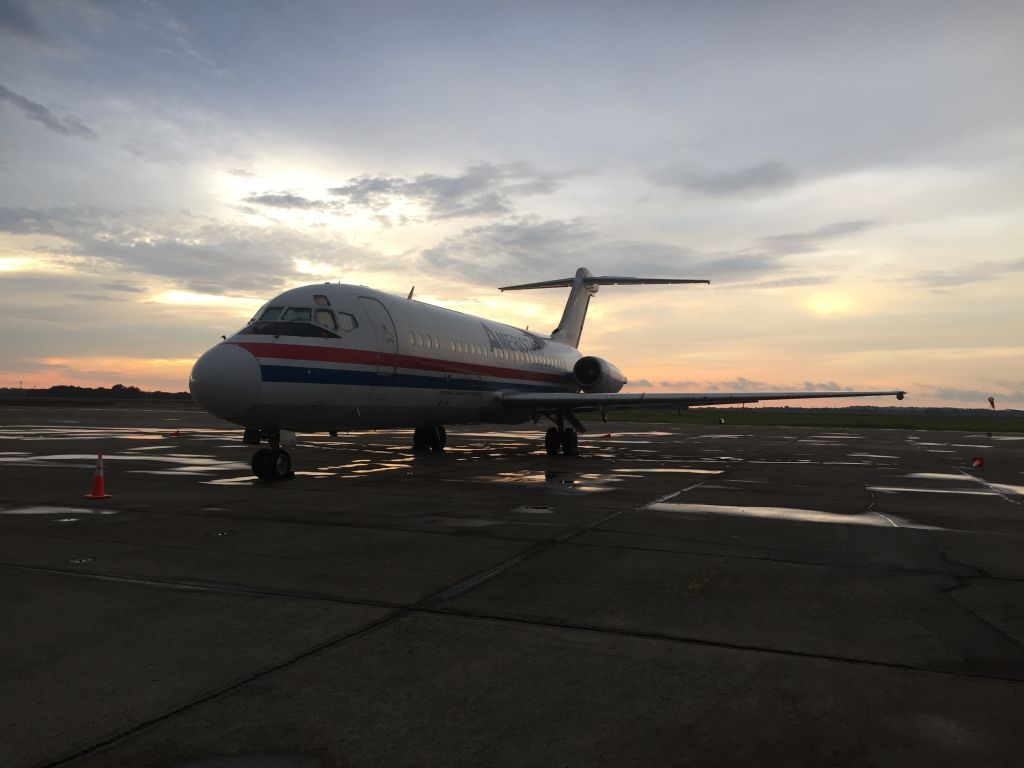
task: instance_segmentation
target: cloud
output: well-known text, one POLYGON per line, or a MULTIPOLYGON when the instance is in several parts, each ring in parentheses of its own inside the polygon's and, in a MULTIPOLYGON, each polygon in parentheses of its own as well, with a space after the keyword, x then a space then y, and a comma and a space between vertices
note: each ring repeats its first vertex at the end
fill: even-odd
POLYGON ((1006 262, 987 261, 971 263, 950 270, 929 270, 923 271, 909 278, 911 282, 939 289, 986 281, 996 279, 1005 275, 1024 271, 1024 257, 1006 262))
POLYGON ((966 389, 953 386, 922 384, 916 384, 915 388, 921 396, 971 404, 975 407, 982 408, 989 408, 987 397, 994 397, 997 408, 1004 403, 1024 404, 1024 382, 1003 381, 995 383, 996 387, 987 391, 966 389))
POLYGON ((0 30, 19 37, 41 40, 45 39, 45 35, 33 16, 29 9, 14 0, 0 0, 0 30))
POLYGON ((422 174, 413 178, 374 176, 362 176, 351 179, 347 184, 329 189, 329 194, 341 198, 346 204, 380 211, 399 201, 409 201, 424 207, 429 219, 444 219, 460 217, 504 215, 513 212, 513 199, 533 195, 549 193, 557 189, 565 177, 535 171, 523 163, 492 164, 483 163, 470 166, 462 175, 446 176, 435 174, 422 174))
POLYGON ((838 392, 844 389, 850 390, 853 388, 847 387, 841 387, 840 385, 833 381, 817 383, 804 380, 802 388, 806 391, 811 392, 817 391, 832 392, 838 392))
POLYGON ((586 219, 545 220, 535 216, 523 216, 468 228, 423 251, 421 259, 428 269, 444 271, 490 285, 521 281, 526 276, 564 277, 572 275, 579 266, 587 266, 597 274, 630 274, 638 276, 704 278, 727 284, 769 278, 752 286, 765 288, 820 284, 833 280, 831 276, 776 277, 786 270, 784 243, 799 244, 800 250, 814 250, 830 238, 868 226, 868 222, 843 222, 808 232, 787 234, 761 239, 770 241, 770 246, 735 252, 700 252, 684 246, 658 242, 606 239, 598 228, 586 219))
POLYGON ((472 227, 422 252, 421 259, 428 268, 456 274, 482 284, 499 285, 517 281, 525 275, 548 275, 559 277, 572 274, 586 256, 585 250, 594 243, 594 234, 583 220, 542 220, 537 217, 524 217, 517 219, 472 227))
POLYGON ((877 222, 868 220, 855 220, 832 223, 812 230, 786 233, 758 238, 758 244, 768 252, 779 254, 793 254, 813 252, 818 250, 830 241, 843 236, 858 233, 877 225, 877 222))
POLYGON ((817 382, 805 381, 799 385, 770 383, 749 379, 741 376, 734 379, 713 381, 696 381, 692 380, 674 381, 662 381, 658 383, 662 388, 683 391, 697 392, 701 391, 714 392, 737 392, 741 393, 758 392, 830 392, 851 391, 853 387, 843 386, 833 381, 825 382, 817 382))
MULTIPOLYGON (((404 268, 404 264, 395 259, 382 260, 380 255, 351 245, 341 237, 317 231, 307 233, 279 225, 257 227, 161 215, 148 211, 69 207, 38 210, 0 207, 0 231, 15 234, 36 234, 56 236, 64 242, 61 246, 39 246, 36 251, 64 262, 70 271, 109 275, 112 270, 164 278, 185 289, 203 293, 269 296, 288 283, 311 281, 311 275, 297 267, 298 262, 336 266, 338 272, 360 269, 404 268)), ((131 290, 132 282, 122 281, 120 290, 131 290)))
POLYGON ((652 383, 646 379, 638 379, 634 380, 630 379, 627 386, 634 387, 651 387, 652 383))
POLYGON ((727 196, 745 194, 763 194, 791 186, 797 181, 797 174, 789 166, 777 161, 768 161, 732 171, 716 172, 702 171, 689 164, 680 164, 661 169, 650 174, 651 180, 660 185, 677 188, 713 196, 727 196))
POLYGON ((805 286, 827 284, 835 281, 835 276, 806 276, 804 277, 795 277, 764 281, 746 284, 742 287, 748 288, 759 289, 801 287, 805 286))
POLYGON ((67 136, 75 136, 83 138, 96 138, 98 134, 70 114, 60 118, 45 106, 11 90, 0 84, 0 102, 5 101, 20 109, 27 118, 40 123, 54 132, 67 136))
POLYGON ((323 201, 313 200, 284 191, 279 193, 267 193, 260 195, 252 195, 244 199, 245 202, 263 206, 289 209, 312 210, 324 210, 330 207, 329 203, 323 201))

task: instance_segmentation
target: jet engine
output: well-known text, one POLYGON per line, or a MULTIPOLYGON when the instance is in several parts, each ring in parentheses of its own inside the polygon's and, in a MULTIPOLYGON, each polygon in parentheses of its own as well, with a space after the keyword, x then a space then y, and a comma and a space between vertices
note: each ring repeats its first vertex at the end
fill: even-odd
POLYGON ((574 364, 573 373, 576 381, 582 390, 587 393, 614 393, 620 391, 628 380, 617 367, 600 358, 593 356, 583 356, 574 364))

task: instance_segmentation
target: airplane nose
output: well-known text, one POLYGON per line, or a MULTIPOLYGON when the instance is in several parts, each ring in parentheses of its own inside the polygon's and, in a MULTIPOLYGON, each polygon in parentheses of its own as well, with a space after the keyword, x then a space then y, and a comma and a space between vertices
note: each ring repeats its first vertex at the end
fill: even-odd
POLYGON ((190 374, 189 387, 194 400, 203 408, 215 416, 230 420, 240 416, 258 402, 262 383, 260 367, 255 357, 249 352, 236 344, 222 343, 210 349, 197 360, 190 374))

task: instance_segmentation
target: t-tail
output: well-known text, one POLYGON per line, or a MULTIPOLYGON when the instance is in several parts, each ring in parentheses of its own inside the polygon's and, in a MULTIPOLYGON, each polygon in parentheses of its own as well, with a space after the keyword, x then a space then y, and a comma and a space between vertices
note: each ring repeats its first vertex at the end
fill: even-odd
POLYGON ((632 285, 710 283, 710 280, 694 279, 624 277, 622 276, 594 276, 588 269, 580 267, 574 277, 502 287, 500 291, 564 287, 572 287, 560 322, 551 335, 553 340, 578 348, 590 300, 601 285, 632 285))

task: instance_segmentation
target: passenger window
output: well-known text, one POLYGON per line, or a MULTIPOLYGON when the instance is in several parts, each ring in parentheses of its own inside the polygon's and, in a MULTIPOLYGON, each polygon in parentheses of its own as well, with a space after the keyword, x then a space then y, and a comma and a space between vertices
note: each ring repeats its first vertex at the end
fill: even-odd
POLYGON ((318 309, 316 312, 316 323, 332 330, 337 330, 337 325, 332 311, 325 309, 318 309))
POLYGON ((282 311, 282 307, 268 307, 264 312, 260 318, 261 321, 275 321, 279 319, 282 311))
POLYGON ((281 319, 286 322, 311 322, 312 311, 308 308, 300 308, 290 307, 285 310, 281 319))
POLYGON ((322 307, 327 306, 331 306, 329 301, 327 297, 323 295, 314 295, 314 301, 316 305, 322 307))
POLYGON ((414 331, 410 331, 408 335, 410 345, 415 345, 416 343, 416 339, 414 331))
POLYGON ((359 326, 357 319, 349 313, 339 312, 337 315, 338 323, 340 330, 348 332, 355 330, 359 326))

